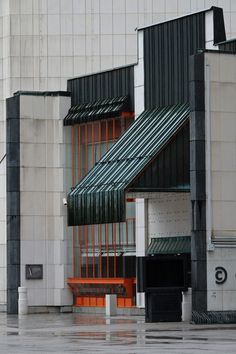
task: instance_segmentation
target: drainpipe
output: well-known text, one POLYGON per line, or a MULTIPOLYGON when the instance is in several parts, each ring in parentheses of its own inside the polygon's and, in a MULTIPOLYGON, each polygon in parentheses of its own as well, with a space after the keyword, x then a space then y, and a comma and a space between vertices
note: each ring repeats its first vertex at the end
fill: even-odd
POLYGON ((206 145, 206 189, 207 198, 206 203, 206 216, 207 238, 207 251, 214 251, 214 245, 212 242, 212 175, 211 168, 212 164, 211 157, 211 113, 210 106, 211 108, 210 101, 210 65, 206 63, 205 70, 205 123, 206 139, 205 137, 206 145))

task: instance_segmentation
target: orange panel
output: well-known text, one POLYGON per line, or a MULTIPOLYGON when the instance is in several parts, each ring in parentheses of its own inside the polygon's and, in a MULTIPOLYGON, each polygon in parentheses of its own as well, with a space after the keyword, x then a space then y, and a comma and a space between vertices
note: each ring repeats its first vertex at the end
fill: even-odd
POLYGON ((97 306, 100 307, 104 307, 105 305, 105 299, 100 297, 98 297, 97 300, 97 306))
MULTIPOLYGON (((83 296, 79 297, 76 297, 75 300, 75 306, 94 307, 104 307, 105 305, 105 296, 104 298, 100 297, 91 297, 87 296, 81 297, 83 296)), ((132 298, 119 298, 121 297, 117 298, 117 307, 122 308, 128 307, 132 307, 134 306, 133 303, 132 298)))
POLYGON ((125 298, 125 307, 132 307, 132 299, 130 298, 125 298))
POLYGON ((96 307, 97 305, 97 300, 96 302, 97 298, 95 297, 90 297, 90 306, 92 307, 96 307))
POLYGON ((117 299, 117 307, 130 307, 134 306, 133 303, 134 285, 137 279, 133 278, 69 278, 67 281, 72 291, 75 295, 75 306, 80 306, 105 307, 105 295, 91 296, 80 296, 76 295, 77 291, 76 285, 87 284, 112 284, 110 285, 120 284, 124 286, 126 290, 126 297, 119 296, 117 299))
POLYGON ((124 298, 117 298, 117 307, 125 307, 124 304, 125 306, 124 298))
POLYGON ((90 302, 89 299, 90 301, 89 297, 83 297, 83 306, 88 306, 89 308, 90 304, 90 302))
POLYGON ((82 298, 80 297, 76 297, 75 302, 77 306, 82 306, 83 304, 82 298))

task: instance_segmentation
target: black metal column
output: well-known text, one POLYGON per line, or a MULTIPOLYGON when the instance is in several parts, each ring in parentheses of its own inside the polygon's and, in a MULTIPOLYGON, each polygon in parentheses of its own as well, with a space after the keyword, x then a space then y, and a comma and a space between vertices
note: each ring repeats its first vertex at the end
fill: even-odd
POLYGON ((7 167, 7 312, 10 314, 18 314, 18 288, 20 285, 20 112, 20 96, 14 96, 14 97, 7 99, 6 107, 7 129, 7 161, 6 159, 7 167))
POLYGON ((192 273, 192 296, 193 320, 199 313, 207 311, 207 275, 206 252, 206 191, 205 143, 205 111, 204 76, 204 53, 193 55, 190 59, 190 107, 191 111, 190 118, 190 183, 192 210, 192 232, 191 251, 192 273))

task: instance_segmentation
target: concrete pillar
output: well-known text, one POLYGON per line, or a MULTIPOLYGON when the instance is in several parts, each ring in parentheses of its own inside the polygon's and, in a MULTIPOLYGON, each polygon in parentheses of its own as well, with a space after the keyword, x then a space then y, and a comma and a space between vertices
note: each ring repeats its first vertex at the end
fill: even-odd
POLYGON ((184 292, 182 292, 182 321, 191 321, 192 315, 192 289, 190 288, 188 288, 188 291, 184 292))
POLYGON ((18 292, 19 296, 18 303, 18 314, 20 315, 24 315, 28 314, 28 305, 27 288, 25 287, 18 287, 18 292))
POLYGON ((111 295, 106 295, 105 301, 106 303, 106 316, 115 316, 117 313, 117 295, 113 294, 111 295))
MULTIPOLYGON (((136 257, 144 257, 145 255, 146 248, 147 244, 147 238, 148 224, 147 220, 148 206, 148 200, 146 199, 136 199, 136 231, 135 229, 136 235, 136 257)), ((145 308, 145 293, 136 292, 136 303, 137 307, 141 308, 145 308)))

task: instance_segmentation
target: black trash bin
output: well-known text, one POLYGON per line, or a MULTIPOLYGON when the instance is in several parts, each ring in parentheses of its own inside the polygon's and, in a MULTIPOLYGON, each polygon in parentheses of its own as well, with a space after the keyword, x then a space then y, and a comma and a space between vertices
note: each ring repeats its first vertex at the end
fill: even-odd
POLYGON ((177 322, 181 321, 182 313, 182 292, 177 289, 153 289, 145 293, 146 304, 145 307, 145 318, 146 322, 177 322))
POLYGON ((176 322, 181 321, 182 313, 182 291, 186 291, 190 285, 191 279, 191 273, 190 254, 175 254, 173 255, 158 255, 142 257, 142 261, 139 263, 138 272, 143 274, 139 278, 143 281, 138 286, 138 291, 145 292, 145 297, 146 301, 145 308, 145 318, 146 322, 176 322))

